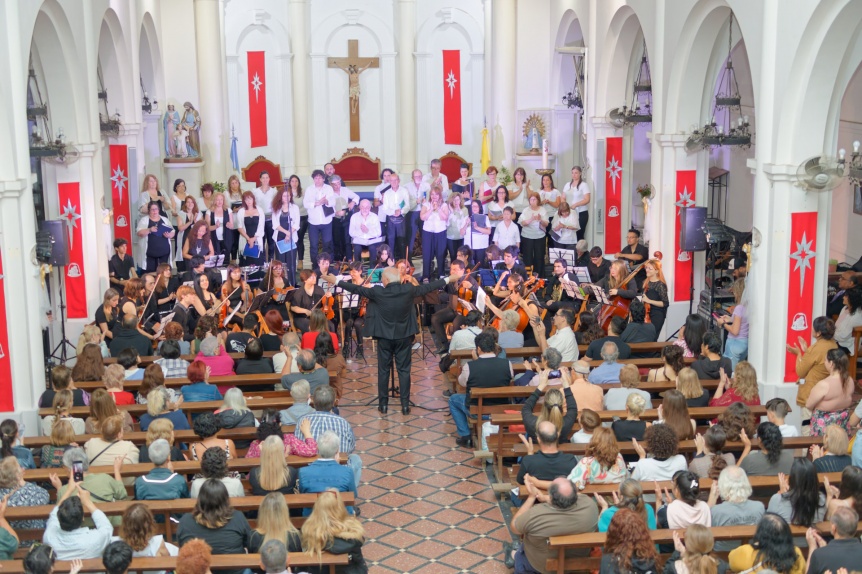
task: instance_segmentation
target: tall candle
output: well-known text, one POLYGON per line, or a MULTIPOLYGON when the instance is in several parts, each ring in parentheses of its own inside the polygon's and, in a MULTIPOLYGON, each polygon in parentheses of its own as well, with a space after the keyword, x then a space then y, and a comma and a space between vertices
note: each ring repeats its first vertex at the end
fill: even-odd
POLYGON ((547 170, 548 166, 548 144, 547 139, 544 138, 542 148, 542 168, 547 170))

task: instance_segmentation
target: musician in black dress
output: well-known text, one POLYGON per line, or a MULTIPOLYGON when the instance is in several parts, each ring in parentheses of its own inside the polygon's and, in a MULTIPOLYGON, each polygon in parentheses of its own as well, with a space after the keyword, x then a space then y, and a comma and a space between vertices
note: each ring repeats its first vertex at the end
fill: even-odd
POLYGON ((260 311, 262 316, 265 316, 268 311, 275 310, 281 315, 283 321, 289 321, 288 307, 289 301, 289 297, 288 293, 293 291, 293 286, 286 276, 284 264, 278 260, 274 260, 265 274, 258 287, 261 292, 272 292, 269 298, 262 303, 260 311))
POLYGON ((159 322, 160 316, 158 306, 157 297, 153 292, 155 288, 156 280, 155 274, 149 273, 143 276, 143 289, 137 304, 143 307, 141 317, 141 327, 149 333, 153 333, 155 324, 159 322))
MULTIPOLYGON (((362 311, 362 297, 358 294, 342 290, 339 301, 342 312, 343 328, 343 334, 342 353, 345 359, 352 355, 359 359, 363 359, 363 328, 365 324, 365 317, 362 311), (351 354, 350 340, 355 340, 355 349, 351 354)), ((360 261, 353 261, 349 266, 350 283, 361 286, 364 282, 362 271, 362 265, 360 261)))
POLYGON ((250 302, 250 288, 243 278, 241 268, 234 264, 229 264, 227 270, 227 277, 222 286, 222 299, 227 298, 228 302, 225 305, 225 320, 235 309, 237 311, 228 323, 223 327, 227 328, 232 324, 237 324, 242 328, 245 313, 241 312, 243 308, 247 309, 250 302))
POLYGON ((300 223, 300 210, 292 201, 290 189, 286 189, 280 193, 276 194, 272 204, 273 237, 276 244, 275 257, 286 265, 286 275, 291 285, 295 277, 298 234, 300 223), (281 244, 284 249, 292 242, 293 248, 282 253, 278 242, 286 242, 281 244))
POLYGON ((668 288, 661 269, 661 262, 656 259, 651 259, 643 266, 646 274, 646 279, 643 285, 643 294, 642 301, 646 307, 647 305, 649 321, 654 325, 655 329, 656 335, 659 336, 665 320, 669 303, 668 288))
POLYGON ((218 304, 219 300, 210 290, 210 281, 208 275, 204 273, 197 276, 194 282, 194 290, 197 298, 194 302, 190 311, 191 322, 196 325, 199 319, 211 309, 218 304))
MULTIPOLYGON (((636 229, 630 229, 627 235, 627 244, 620 252, 616 254, 616 258, 625 260, 631 269, 645 262, 649 257, 649 252, 646 246, 639 243, 640 235, 640 231, 636 229)), ((640 289, 646 276, 645 270, 643 268, 635 275, 634 280, 638 289, 640 289)))
POLYGON ((293 292, 290 309, 294 319, 295 327, 303 333, 307 332, 309 328, 309 320, 312 310, 318 307, 321 300, 324 294, 324 290, 317 284, 317 274, 311 270, 304 269, 299 274, 301 286, 293 292))
POLYGON ((154 300, 156 300, 156 304, 159 312, 159 320, 171 312, 172 312, 175 305, 177 288, 180 286, 180 281, 178 276, 174 275, 170 264, 165 263, 158 266, 155 273, 156 279, 154 300))

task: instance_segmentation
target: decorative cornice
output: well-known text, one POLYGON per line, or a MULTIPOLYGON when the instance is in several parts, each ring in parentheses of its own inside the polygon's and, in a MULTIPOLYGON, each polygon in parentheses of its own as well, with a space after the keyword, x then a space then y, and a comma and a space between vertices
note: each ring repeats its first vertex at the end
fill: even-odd
POLYGON ((30 178, 21 178, 21 179, 6 181, 0 181, 0 198, 19 198, 30 186, 30 178))

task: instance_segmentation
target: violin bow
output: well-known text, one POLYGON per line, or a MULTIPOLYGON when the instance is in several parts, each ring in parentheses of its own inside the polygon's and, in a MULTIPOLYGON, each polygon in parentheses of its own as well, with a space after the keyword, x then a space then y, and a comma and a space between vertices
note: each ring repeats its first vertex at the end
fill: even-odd
POLYGON ((138 322, 138 327, 140 327, 144 319, 143 314, 150 302, 155 292, 157 283, 158 283, 164 274, 164 269, 156 278, 153 289, 148 297, 138 322))

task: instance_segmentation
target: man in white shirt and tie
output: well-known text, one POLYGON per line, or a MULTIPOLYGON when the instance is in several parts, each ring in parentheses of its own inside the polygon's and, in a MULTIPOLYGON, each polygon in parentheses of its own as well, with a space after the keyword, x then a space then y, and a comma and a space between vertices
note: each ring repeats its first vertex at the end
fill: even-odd
POLYGON ((360 261, 362 249, 367 246, 369 252, 369 261, 377 261, 377 246, 383 242, 381 226, 377 215, 371 212, 371 201, 367 199, 362 199, 359 204, 359 212, 354 214, 350 217, 349 232, 353 246, 353 261, 360 261))
POLYGON ((405 253, 407 238, 407 219, 410 208, 410 199, 407 188, 400 186, 400 178, 398 174, 392 173, 389 181, 392 188, 384 194, 380 210, 387 218, 387 241, 396 259, 401 258, 405 253))
POLYGON ((319 243, 322 237, 323 251, 327 253, 332 253, 332 223, 334 212, 334 193, 332 187, 324 183, 324 172, 318 169, 313 171, 312 176, 314 184, 304 192, 303 204, 308 213, 310 255, 312 262, 317 260, 319 243))
POLYGON ((425 175, 423 178, 423 182, 428 185, 429 189, 432 187, 435 182, 438 182, 442 189, 442 197, 444 201, 448 200, 450 192, 448 177, 440 171, 442 164, 439 159, 433 159, 430 163, 430 173, 425 175))
POLYGON ((377 210, 377 215, 380 222, 383 235, 386 236, 387 228, 387 218, 380 208, 384 195, 391 189, 390 180, 391 175, 394 171, 388 168, 384 168, 381 173, 381 178, 382 182, 375 188, 373 205, 377 210))
POLYGON ((266 249, 266 260, 269 261, 274 257, 275 251, 275 243, 272 238, 273 234, 272 215, 272 203, 278 191, 275 187, 270 187, 270 174, 266 171, 261 171, 260 176, 260 186, 253 191, 255 198, 257 209, 263 214, 265 219, 264 230, 264 238, 266 249))
POLYGON ((350 255, 350 237, 348 231, 351 214, 360 199, 356 193, 344 186, 341 177, 333 173, 330 177, 330 184, 332 188, 334 197, 333 206, 335 210, 332 229, 335 261, 341 261, 350 255))
POLYGON ((407 190, 410 197, 410 204, 412 207, 407 221, 408 227, 407 231, 408 243, 408 247, 412 249, 417 232, 421 231, 422 225, 419 217, 423 201, 427 199, 430 189, 430 185, 424 181, 422 170, 416 169, 412 173, 412 180, 404 186, 407 190))

